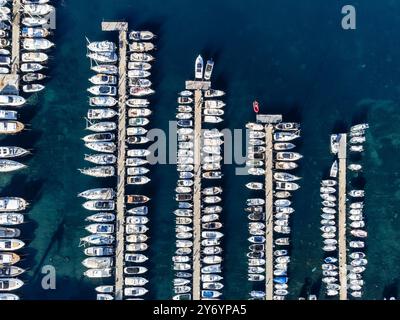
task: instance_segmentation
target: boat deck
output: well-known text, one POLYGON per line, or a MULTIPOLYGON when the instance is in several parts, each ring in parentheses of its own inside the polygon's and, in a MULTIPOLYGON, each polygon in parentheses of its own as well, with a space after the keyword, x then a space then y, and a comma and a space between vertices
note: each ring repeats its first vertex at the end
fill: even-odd
POLYGON ((265 269, 266 274, 265 275, 265 300, 272 300, 273 298, 273 227, 273 157, 273 126, 268 124, 265 128, 266 133, 265 170, 265 212, 266 228, 265 239, 266 237, 265 246, 265 258, 266 262, 265 269))
POLYGON ((117 192, 116 215, 116 243, 115 266, 115 300, 123 300, 124 276, 124 256, 125 234, 125 194, 126 172, 125 164, 126 154, 126 103, 127 85, 126 81, 127 69, 127 31, 128 27, 127 23, 121 22, 102 22, 102 31, 119 31, 119 68, 118 99, 118 106, 119 110, 118 115, 118 151, 117 174, 117 192))
MULTIPOLYGON (((14 0, 12 10, 12 41, 11 48, 12 46, 11 59, 11 74, 16 75, 18 74, 20 67, 20 31, 21 15, 20 10, 21 12, 21 0, 14 0)), ((18 84, 19 84, 19 78, 17 78, 18 84)), ((19 89, 19 85, 17 86, 19 89)))
POLYGON ((193 294, 193 300, 200 300, 200 294, 201 290, 200 286, 201 274, 201 177, 201 142, 202 120, 202 110, 203 98, 201 89, 197 89, 194 93, 194 104, 195 108, 194 112, 194 132, 195 136, 194 143, 195 143, 194 150, 195 154, 194 165, 194 175, 193 208, 193 286, 192 290, 193 294))
POLYGON ((346 247, 346 178, 347 138, 347 134, 343 134, 340 136, 338 156, 339 162, 339 169, 338 204, 338 211, 339 215, 338 228, 339 256, 339 270, 340 296, 340 300, 347 300, 347 265, 346 256, 347 252, 346 247))

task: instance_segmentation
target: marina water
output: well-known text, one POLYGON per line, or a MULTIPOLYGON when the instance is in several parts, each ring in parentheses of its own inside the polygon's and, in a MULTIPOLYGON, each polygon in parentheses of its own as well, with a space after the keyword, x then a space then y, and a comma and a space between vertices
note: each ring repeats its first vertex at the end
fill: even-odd
MULTIPOLYGON (((30 222, 24 225, 22 233, 30 242, 21 266, 29 268, 21 295, 22 299, 95 299, 94 286, 101 283, 84 278, 81 262, 84 258, 82 250, 78 248, 79 238, 85 235, 84 226, 85 211, 76 197, 77 192, 99 185, 91 178, 80 175, 77 169, 84 167, 83 155, 86 151, 80 138, 84 135, 84 116, 88 107, 86 90, 90 74, 85 45, 85 36, 94 41, 114 36, 99 31, 101 20, 126 19, 132 28, 149 29, 158 34, 157 60, 153 68, 156 93, 151 124, 167 131, 169 122, 175 118, 176 98, 185 80, 193 77, 193 62, 198 53, 213 58, 216 63, 213 76, 215 87, 226 91, 225 124, 227 128, 243 128, 245 123, 254 119, 251 103, 255 98, 260 101, 262 113, 282 113, 287 121, 298 121, 303 125, 299 151, 305 156, 300 165, 301 187, 294 197, 295 211, 292 222, 292 261, 290 265, 290 297, 296 299, 307 292, 318 293, 323 253, 321 248, 319 182, 328 169, 332 158, 329 152, 329 134, 336 131, 346 131, 351 124, 368 120, 371 128, 368 132, 364 165, 368 227, 367 252, 369 262, 365 276, 366 281, 364 299, 377 299, 397 294, 400 252, 398 232, 400 225, 397 209, 400 204, 398 157, 400 153, 400 114, 398 100, 400 96, 400 50, 395 41, 400 20, 394 13, 400 6, 396 1, 357 3, 357 29, 348 31, 341 29, 341 7, 349 2, 312 0, 305 3, 297 1, 222 0, 216 1, 143 0, 95 1, 62 0, 57 3, 57 26, 53 59, 49 64, 49 78, 44 92, 32 98, 24 113, 24 123, 31 123, 31 130, 18 137, 22 147, 32 148, 34 155, 28 162, 29 169, 1 177, 1 195, 22 196, 32 203, 28 216, 30 222), (44 265, 54 265, 57 275, 56 290, 43 290, 41 284, 44 265)), ((142 191, 152 197, 149 262, 149 299, 171 299, 173 274, 171 258, 174 252, 174 193, 176 174, 174 165, 159 165, 152 168, 152 183, 142 191)), ((224 257, 225 299, 247 299, 251 287, 247 280, 247 216, 243 210, 249 192, 244 186, 248 178, 235 175, 235 164, 224 167, 224 257)))

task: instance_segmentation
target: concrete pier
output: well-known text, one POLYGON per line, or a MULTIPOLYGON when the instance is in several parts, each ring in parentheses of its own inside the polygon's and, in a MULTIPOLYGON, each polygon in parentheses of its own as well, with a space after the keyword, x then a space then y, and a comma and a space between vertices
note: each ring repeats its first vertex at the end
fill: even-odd
POLYGON ((203 98, 201 89, 197 89, 194 93, 194 132, 195 136, 194 143, 194 179, 193 202, 193 289, 192 287, 193 300, 200 300, 201 284, 201 177, 201 147, 202 113, 203 98))
POLYGON ((18 74, 20 67, 20 33, 21 13, 20 15, 21 7, 21 0, 14 0, 12 10, 12 29, 11 62, 11 74, 16 75, 18 74))
POLYGON ((123 300, 124 278, 124 274, 123 270, 124 266, 125 226, 125 196, 126 174, 125 160, 126 156, 126 107, 127 85, 127 48, 128 44, 127 39, 127 33, 128 27, 127 23, 121 22, 102 22, 102 31, 119 31, 119 71, 118 94, 118 106, 119 110, 118 121, 118 140, 117 185, 116 221, 116 240, 115 263, 115 300, 123 300))
POLYGON ((340 300, 347 300, 347 261, 346 254, 347 256, 346 243, 346 173, 347 165, 346 167, 347 149, 347 135, 343 133, 340 137, 338 154, 339 164, 338 171, 339 175, 338 188, 338 233, 339 264, 340 300))
POLYGON ((266 292, 265 300, 273 300, 273 261, 274 263, 273 254, 273 226, 274 228, 273 219, 273 125, 266 125, 265 130, 266 135, 265 139, 266 143, 265 160, 265 212, 266 228, 265 239, 266 237, 265 246, 265 258, 266 262, 265 269, 265 294, 266 292))

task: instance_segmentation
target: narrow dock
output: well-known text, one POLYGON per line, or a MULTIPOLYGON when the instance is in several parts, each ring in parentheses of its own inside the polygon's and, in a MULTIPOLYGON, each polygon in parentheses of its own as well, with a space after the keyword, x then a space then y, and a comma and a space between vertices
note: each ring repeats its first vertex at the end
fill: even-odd
POLYGON ((265 211, 266 229, 265 239, 266 237, 265 246, 265 258, 266 262, 265 269, 266 274, 265 275, 265 294, 266 292, 265 299, 268 300, 273 300, 273 125, 266 125, 265 130, 266 134, 265 169, 265 211))
POLYGON ((202 115, 203 96, 202 95, 202 90, 198 89, 194 91, 194 132, 195 136, 194 143, 194 180, 193 203, 193 289, 193 300, 200 300, 201 284, 201 177, 201 147, 202 115))
POLYGON ((125 234, 125 194, 126 172, 125 164, 126 152, 126 106, 127 84, 127 36, 128 24, 123 22, 102 22, 102 31, 119 31, 119 68, 118 97, 118 106, 119 110, 118 121, 118 141, 117 186, 116 219, 116 241, 115 264, 115 300, 123 300, 124 276, 124 256, 125 234))
POLYGON ((347 135, 343 133, 340 137, 338 154, 339 164, 338 171, 339 169, 338 193, 338 212, 339 216, 338 223, 338 237, 339 259, 339 266, 340 300, 347 300, 347 264, 346 257, 347 253, 346 248, 346 176, 347 140, 347 135))
POLYGON ((12 8, 12 37, 11 68, 11 74, 17 75, 19 71, 20 67, 20 32, 21 12, 20 14, 21 6, 21 0, 14 0, 12 8))

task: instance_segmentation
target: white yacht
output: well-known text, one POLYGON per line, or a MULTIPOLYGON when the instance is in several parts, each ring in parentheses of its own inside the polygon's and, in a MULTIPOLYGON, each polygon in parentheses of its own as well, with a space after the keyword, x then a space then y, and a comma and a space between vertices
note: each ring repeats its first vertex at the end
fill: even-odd
POLYGON ((8 106, 13 107, 13 106, 17 107, 23 105, 26 101, 23 97, 15 95, 0 95, 0 106, 8 106))
POLYGON ((80 169, 78 170, 83 174, 94 177, 103 177, 101 178, 111 177, 115 175, 115 168, 112 166, 98 166, 96 167, 80 169))
POLYGON ((30 153, 29 151, 25 149, 20 147, 10 146, 3 146, 5 147, 0 147, 0 158, 12 158, 24 156, 30 153))
POLYGON ((54 46, 54 43, 44 38, 27 38, 22 40, 22 45, 25 50, 32 51, 47 50, 54 46))
POLYGON ((0 172, 10 172, 22 169, 26 167, 27 166, 23 164, 16 161, 3 159, 0 159, 0 172))
POLYGON ((17 120, 18 113, 17 111, 7 110, 0 110, 0 119, 3 120, 17 120))
POLYGON ((195 78, 199 80, 201 80, 203 79, 203 75, 204 63, 203 59, 200 54, 196 59, 195 66, 195 78))
POLYGON ((90 189, 85 191, 78 194, 78 197, 82 197, 91 200, 110 200, 114 198, 116 194, 114 190, 111 188, 98 188, 94 189, 90 189))
POLYGON ((97 52, 111 52, 116 50, 116 46, 115 43, 108 41, 99 41, 97 42, 92 42, 88 43, 87 47, 90 51, 97 52))
POLYGON ((214 61, 212 60, 208 60, 206 64, 205 70, 204 73, 204 79, 207 81, 209 81, 211 78, 214 66, 214 61))
POLYGON ((28 3, 23 6, 23 12, 29 16, 44 16, 50 13, 54 8, 50 5, 46 3, 44 4, 37 4, 35 0, 33 3, 28 3))
POLYGON ((28 205, 28 202, 22 198, 16 197, 0 197, 0 212, 5 212, 20 211, 25 210, 28 205))
POLYGON ((106 51, 108 52, 94 52, 87 54, 87 57, 96 61, 100 63, 114 63, 118 61, 118 57, 116 53, 114 52, 106 51))

